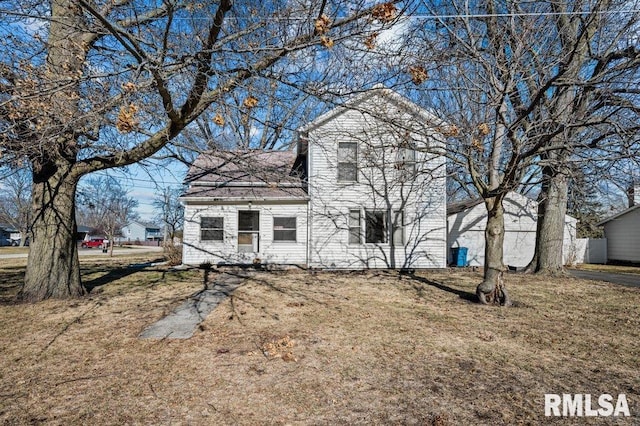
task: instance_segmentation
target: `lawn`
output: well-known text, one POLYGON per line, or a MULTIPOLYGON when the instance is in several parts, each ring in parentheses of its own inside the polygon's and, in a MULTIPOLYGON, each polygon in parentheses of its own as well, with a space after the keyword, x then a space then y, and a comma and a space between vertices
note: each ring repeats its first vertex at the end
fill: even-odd
POLYGON ((165 315, 189 295, 202 288, 202 271, 173 271, 163 266, 123 269, 123 260, 111 260, 109 264, 83 262, 84 280, 95 286, 90 295, 80 300, 48 301, 32 305, 11 304, 12 280, 19 279, 23 265, 0 263, 0 284, 5 288, 0 313, 3 332, 0 338, 0 419, 7 424, 49 423, 54 424, 406 424, 460 425, 539 424, 544 420, 544 393, 626 394, 633 418, 622 419, 584 418, 574 424, 638 424, 640 411, 640 289, 567 278, 542 278, 511 274, 506 279, 517 306, 510 308, 483 307, 468 301, 481 276, 476 272, 456 271, 423 273, 415 277, 386 273, 317 273, 299 272, 257 274, 207 317, 191 340, 140 340, 137 336, 144 328, 165 315))

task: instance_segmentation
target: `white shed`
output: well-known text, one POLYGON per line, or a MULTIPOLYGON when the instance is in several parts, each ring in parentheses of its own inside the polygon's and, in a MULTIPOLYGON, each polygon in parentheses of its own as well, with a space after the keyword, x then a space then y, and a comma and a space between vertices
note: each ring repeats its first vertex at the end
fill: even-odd
MULTIPOLYGON (((505 211, 504 219, 505 223, 505 232, 503 254, 504 265, 520 268, 527 266, 532 259, 535 251, 535 244, 537 220, 537 202, 527 197, 511 191, 505 198, 503 204, 505 211)), ((449 261, 451 261, 451 248, 462 247, 467 247, 467 262, 469 266, 484 266, 485 237, 484 233, 487 221, 487 211, 481 198, 477 198, 460 202, 449 204, 447 208, 447 218, 449 261)), ((574 261, 574 255, 576 236, 576 219, 566 214, 565 219, 565 229, 563 241, 563 258, 566 264, 574 261)))
POLYGON ((613 216, 602 221, 597 225, 604 226, 604 232, 607 243, 607 257, 608 261, 616 261, 640 263, 640 204, 631 207, 613 216))

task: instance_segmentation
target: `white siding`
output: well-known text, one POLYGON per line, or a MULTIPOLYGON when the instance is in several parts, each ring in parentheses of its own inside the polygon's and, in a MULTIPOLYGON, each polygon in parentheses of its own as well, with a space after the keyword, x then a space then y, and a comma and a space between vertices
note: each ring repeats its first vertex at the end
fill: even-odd
MULTIPOLYGON (((503 261, 505 265, 517 267, 524 267, 532 260, 535 250, 537 207, 536 202, 526 197, 516 193, 509 193, 503 203, 504 209, 505 235, 503 251, 503 261)), ((468 247, 467 260, 469 266, 484 266, 485 239, 484 235, 487 219, 486 206, 482 203, 464 211, 448 216, 448 247, 468 247)), ((565 262, 571 259, 571 245, 575 240, 575 227, 576 219, 566 216, 563 254, 565 262)))
POLYGON ((250 205, 246 203, 205 205, 189 204, 185 205, 185 214, 183 244, 183 263, 193 265, 209 262, 213 264, 224 263, 251 263, 257 258, 262 263, 297 264, 305 265, 307 261, 307 202, 297 203, 283 203, 279 204, 254 202, 250 205), (238 213, 242 210, 260 211, 260 242, 259 253, 238 253, 237 237, 238 233, 238 213), (201 216, 218 217, 224 217, 224 241, 200 241, 200 220, 201 216), (296 217, 296 242, 273 242, 273 216, 280 217, 296 217))
MULTIPOLYGON (((443 156, 425 153, 430 149, 442 146, 435 136, 428 138, 411 135, 419 149, 417 155, 418 172, 415 179, 401 184, 397 177, 399 173, 395 166, 398 139, 382 122, 355 110, 348 110, 309 132, 309 185, 311 228, 310 233, 310 266, 325 268, 438 268, 446 266, 446 246, 445 169, 443 156), (360 209, 362 213, 362 230, 364 235, 364 209, 390 211, 403 210, 405 217, 405 245, 393 248, 390 243, 378 244, 349 244, 348 217, 350 209, 360 209), (359 173, 358 182, 337 182, 338 142, 356 142, 358 146, 358 159, 359 173)), ((387 116, 409 125, 417 117, 405 114, 388 102, 375 97, 359 108, 368 111, 383 110, 387 116)))
POLYGON ((625 261, 632 262, 640 262, 640 208, 636 208, 604 224, 604 231, 607 242, 607 256, 609 260, 625 261))

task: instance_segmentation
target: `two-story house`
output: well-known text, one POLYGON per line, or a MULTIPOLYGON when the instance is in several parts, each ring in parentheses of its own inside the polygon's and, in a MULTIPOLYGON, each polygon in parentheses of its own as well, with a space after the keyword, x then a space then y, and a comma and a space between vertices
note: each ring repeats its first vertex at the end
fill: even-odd
POLYGON ((185 206, 183 260, 184 264, 259 263, 295 264, 309 267, 354 269, 371 268, 438 268, 446 266, 445 162, 442 155, 443 143, 437 129, 437 121, 432 115, 389 89, 375 88, 357 96, 299 129, 299 140, 295 151, 271 151, 217 152, 199 155, 185 178, 190 187, 181 199, 185 206))

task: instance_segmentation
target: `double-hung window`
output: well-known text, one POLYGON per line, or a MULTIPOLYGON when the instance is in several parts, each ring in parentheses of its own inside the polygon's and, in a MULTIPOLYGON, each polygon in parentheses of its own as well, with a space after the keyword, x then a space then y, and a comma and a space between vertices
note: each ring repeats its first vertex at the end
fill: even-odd
POLYGON ((273 217, 273 240, 281 242, 296 242, 296 217, 273 217))
POLYGON ((361 212, 358 208, 358 210, 350 210, 349 213, 348 223, 349 231, 349 244, 361 244, 361 212))
POLYGON ((404 216, 402 211, 393 211, 392 221, 393 233, 392 232, 393 244, 395 246, 400 246, 404 245, 405 241, 404 234, 404 216))
POLYGON ((358 168, 357 159, 358 155, 357 144, 356 142, 339 142, 338 149, 338 173, 337 180, 341 182, 354 182, 358 180, 358 168))
POLYGON ((200 241, 223 241, 224 237, 224 217, 201 217, 200 228, 200 241))
POLYGON ((396 166, 400 173, 400 176, 404 179, 409 179, 414 177, 416 172, 416 152, 411 146, 407 143, 398 148, 396 166))

